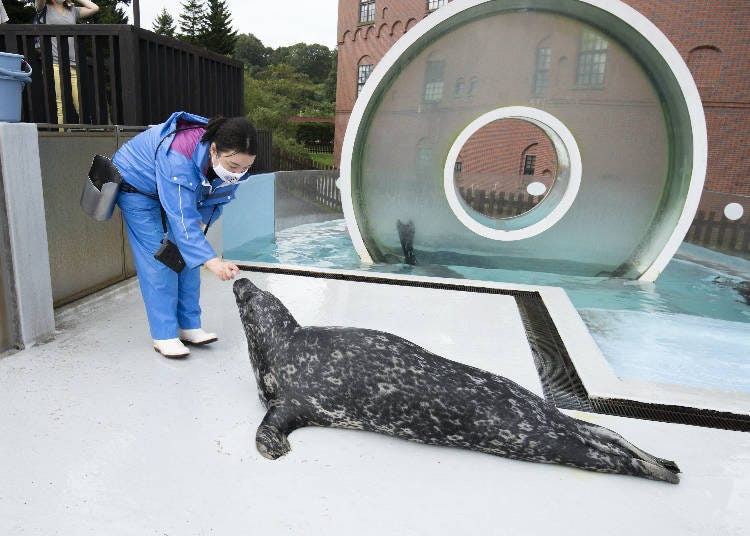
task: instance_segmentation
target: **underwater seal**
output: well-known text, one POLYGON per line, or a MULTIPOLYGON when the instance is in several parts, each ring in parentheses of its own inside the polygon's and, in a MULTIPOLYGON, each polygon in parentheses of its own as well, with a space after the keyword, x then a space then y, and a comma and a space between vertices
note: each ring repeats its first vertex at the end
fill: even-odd
POLYGON ((608 429, 567 416, 552 405, 509 379, 438 356, 405 339, 383 331, 346 327, 301 327, 281 301, 269 292, 260 289, 246 278, 234 282, 234 293, 248 342, 249 355, 256 378, 261 400, 268 410, 256 433, 256 446, 263 456, 274 460, 291 451, 287 436, 294 430, 308 425, 373 431, 425 444, 459 447, 519 460, 561 464, 594 471, 624 474, 677 483, 679 470, 674 462, 657 458, 639 449, 608 429))

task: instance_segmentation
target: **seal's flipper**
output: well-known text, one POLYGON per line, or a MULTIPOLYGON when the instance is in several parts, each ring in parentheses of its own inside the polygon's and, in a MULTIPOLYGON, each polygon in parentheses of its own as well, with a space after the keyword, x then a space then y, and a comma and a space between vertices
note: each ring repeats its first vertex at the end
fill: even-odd
POLYGON ((274 400, 271 407, 268 410, 256 433, 256 447, 261 454, 266 458, 274 460, 290 452, 291 448, 287 437, 289 433, 299 426, 292 424, 294 420, 290 415, 283 401, 278 400, 274 400))
POLYGON ((256 447, 260 454, 269 459, 274 460, 288 453, 291 449, 287 436, 274 427, 265 424, 261 424, 256 433, 256 447))
POLYGON ((659 458, 648 453, 637 447, 615 432, 605 427, 591 424, 592 429, 601 437, 611 440, 629 452, 633 453, 634 456, 647 462, 654 463, 663 467, 674 473, 681 473, 680 469, 674 461, 659 458))
POLYGON ((584 440, 589 446, 602 453, 629 461, 630 465, 636 470, 636 474, 652 479, 665 481, 676 484, 680 482, 677 474, 681 472, 679 468, 675 462, 658 458, 637 447, 615 432, 605 427, 579 420, 578 425, 582 432, 590 434, 588 438, 584 440))
POLYGON ((397 220, 397 227, 400 241, 404 255, 404 264, 415 265, 418 263, 417 262, 413 247, 413 241, 415 233, 415 225, 412 220, 405 224, 399 220, 397 220))

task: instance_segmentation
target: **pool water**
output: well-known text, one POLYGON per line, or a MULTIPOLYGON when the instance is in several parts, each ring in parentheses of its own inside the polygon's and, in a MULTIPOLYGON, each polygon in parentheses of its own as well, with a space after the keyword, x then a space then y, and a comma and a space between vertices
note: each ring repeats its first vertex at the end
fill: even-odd
POLYGON ((277 232, 275 243, 253 243, 232 252, 232 259, 340 269, 348 269, 536 285, 557 286, 564 288, 617 376, 722 390, 750 392, 750 307, 747 281, 750 277, 750 261, 727 256, 685 243, 655 284, 626 280, 579 277, 546 273, 457 266, 440 266, 393 264, 363 265, 355 251, 343 218, 320 223, 306 224, 277 232))

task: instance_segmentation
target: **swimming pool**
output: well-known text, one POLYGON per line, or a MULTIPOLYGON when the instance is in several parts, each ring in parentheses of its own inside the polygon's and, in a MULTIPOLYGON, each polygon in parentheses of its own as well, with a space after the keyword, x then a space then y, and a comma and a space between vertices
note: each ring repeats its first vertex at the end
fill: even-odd
POLYGON ((591 332, 606 359, 617 376, 722 390, 750 392, 750 306, 744 293, 750 274, 750 261, 723 255, 685 243, 655 284, 626 280, 579 277, 547 273, 470 267, 391 264, 362 265, 354 249, 343 218, 328 221, 301 225, 277 232, 275 242, 257 241, 232 251, 231 258, 247 261, 430 276, 563 287, 591 332))

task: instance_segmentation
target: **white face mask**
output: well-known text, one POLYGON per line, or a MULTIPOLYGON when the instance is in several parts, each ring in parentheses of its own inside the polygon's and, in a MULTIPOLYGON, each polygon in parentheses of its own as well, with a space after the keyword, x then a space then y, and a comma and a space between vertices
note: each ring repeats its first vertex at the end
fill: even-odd
POLYGON ((226 184, 234 184, 240 181, 240 179, 244 176, 246 172, 240 173, 234 173, 224 168, 220 162, 216 165, 212 167, 218 178, 220 178, 226 184))
POLYGON ((235 173, 228 170, 224 168, 221 164, 220 158, 216 154, 216 165, 212 165, 213 169, 216 174, 218 178, 222 179, 223 184, 234 184, 238 183, 243 176, 247 173, 247 170, 241 173, 235 173))

